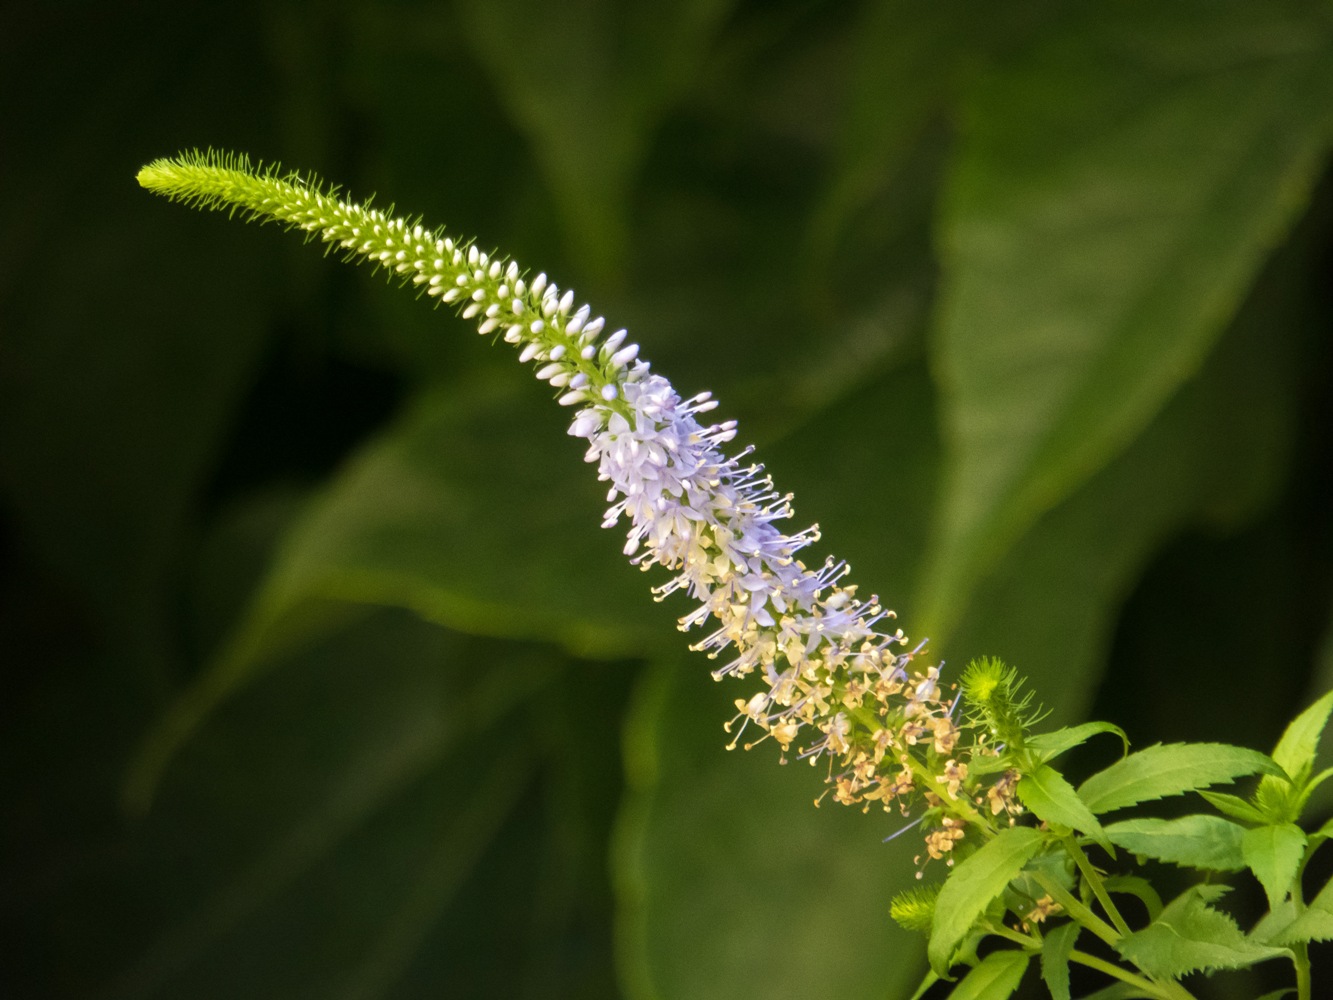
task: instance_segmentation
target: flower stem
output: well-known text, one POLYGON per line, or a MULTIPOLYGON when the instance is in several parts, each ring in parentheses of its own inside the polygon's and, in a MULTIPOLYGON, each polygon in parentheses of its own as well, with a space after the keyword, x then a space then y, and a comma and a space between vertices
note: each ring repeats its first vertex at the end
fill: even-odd
POLYGON ((1034 878, 1057 903, 1075 920, 1107 944, 1113 947, 1120 941, 1122 934, 1116 928, 1109 924, 1062 886, 1052 877, 1042 872, 1031 872, 1034 878))
POLYGON ((1109 895, 1100 876, 1079 844, 1076 837, 1071 834, 1062 839, 1067 850, 1078 866, 1086 882, 1091 889, 1120 935, 1125 936, 1130 934, 1131 930, 1109 895))
POLYGON ((1162 1000, 1193 1000, 1193 996, 1178 983, 1159 984, 1133 973, 1105 960, 1075 949, 1070 952, 1070 960, 1104 973, 1162 1000))

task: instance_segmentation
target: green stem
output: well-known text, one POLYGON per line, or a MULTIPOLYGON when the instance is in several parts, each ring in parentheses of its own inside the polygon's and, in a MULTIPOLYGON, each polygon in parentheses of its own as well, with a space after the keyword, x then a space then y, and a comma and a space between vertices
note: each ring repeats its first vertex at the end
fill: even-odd
POLYGON ((1123 936, 1120 932, 1097 915, 1093 911, 1047 874, 1035 871, 1030 873, 1048 894, 1075 920, 1110 946, 1115 947, 1123 936))
POLYGON ((1070 960, 1099 971, 1133 986, 1142 991, 1162 1000, 1193 1000, 1193 996, 1177 983, 1159 984, 1137 975, 1110 962, 1084 952, 1075 949, 1070 952, 1070 960))
POLYGON ((1063 838, 1064 845, 1077 864, 1084 878, 1120 935, 1125 936, 1130 934, 1131 930, 1108 893, 1100 876, 1075 838, 1072 834, 1063 838))
MULTIPOLYGON (((1312 1000, 1312 977, 1308 942, 1299 942, 1292 945, 1293 961, 1296 976, 1297 1000, 1312 1000)), ((1311 858, 1321 842, 1308 845, 1292 884, 1292 900, 1297 917, 1306 910, 1303 889, 1303 876, 1311 858)))
POLYGON ((1292 947, 1294 955, 1293 960, 1296 974, 1297 1000, 1311 1000, 1312 994, 1312 979, 1308 943, 1300 942, 1292 947))
POLYGON ((986 929, 987 933, 1005 938, 1017 944, 1026 951, 1034 952, 1040 950, 1042 944, 1038 938, 1017 931, 1001 923, 994 923, 988 922, 986 929))

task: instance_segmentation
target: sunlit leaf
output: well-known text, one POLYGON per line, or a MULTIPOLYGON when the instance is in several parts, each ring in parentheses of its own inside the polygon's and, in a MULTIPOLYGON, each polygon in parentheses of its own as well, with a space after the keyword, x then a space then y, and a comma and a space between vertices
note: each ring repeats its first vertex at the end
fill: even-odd
POLYGON ((1130 755, 1087 779, 1078 789, 1079 795, 1095 813, 1108 812, 1138 803, 1181 794, 1256 773, 1274 773, 1279 770, 1269 757, 1249 749, 1222 744, 1172 744, 1153 746, 1130 755))
POLYGON ((1002 831, 975 853, 954 867, 936 903, 935 918, 928 949, 932 967, 941 974, 947 971, 955 950, 982 914, 1041 848, 1046 838, 1040 831, 1026 827, 1013 827, 1002 831))
POLYGON ((1252 941, 1240 931, 1230 916, 1208 905, 1218 894, 1217 887, 1195 886, 1171 902, 1150 926, 1123 938, 1116 947, 1120 954, 1152 976, 1174 978, 1198 970, 1241 968, 1271 959, 1291 955, 1287 949, 1262 945, 1252 941))
POLYGON ((1026 952, 1010 949, 991 953, 969 972, 949 995, 954 1000, 1007 1000, 1017 988, 1029 963, 1030 957, 1026 952))
POLYGON ((1040 517, 1123 450, 1198 367, 1238 307, 1272 247, 1293 223, 1325 161, 1333 112, 1323 97, 1333 83, 1328 26, 1312 8, 1274 4, 1262 9, 1196 3, 1166 6, 1142 3, 1068 7, 1031 48, 976 80, 965 103, 961 143, 939 224, 944 280, 941 320, 933 349, 942 378, 950 458, 944 510, 924 589, 924 616, 936 628, 952 621, 977 579, 1040 517))
POLYGON ((1247 865, 1241 849, 1246 829, 1221 817, 1206 815, 1192 815, 1169 820, 1152 817, 1127 820, 1105 826, 1106 834, 1113 843, 1137 855, 1171 863, 1212 871, 1239 871, 1247 865))

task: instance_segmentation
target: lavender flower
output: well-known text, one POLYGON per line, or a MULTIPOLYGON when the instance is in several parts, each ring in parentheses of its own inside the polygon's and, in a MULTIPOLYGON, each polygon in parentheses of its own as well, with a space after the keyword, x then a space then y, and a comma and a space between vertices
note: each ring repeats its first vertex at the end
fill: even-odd
MULTIPOLYGON (((658 565, 674 575, 654 589, 657 600, 683 590, 698 606, 680 619, 680 628, 706 632, 692 647, 724 662, 712 676, 762 677, 760 691, 736 702, 738 713, 726 726, 734 749, 751 724, 763 733, 745 748, 770 738, 802 759, 829 758, 829 789, 839 803, 906 807, 919 793, 933 806, 948 801, 967 812, 966 767, 947 757, 957 737, 934 667, 918 673, 908 669, 924 644, 912 648, 877 598, 859 599, 846 563, 829 559, 811 568, 798 555, 820 537, 815 526, 788 535, 777 525, 792 516, 791 496, 778 493, 748 447, 729 457, 721 448, 736 438, 736 421, 705 424, 698 419, 718 405, 707 392, 684 400, 666 379, 652 371, 623 329, 604 336, 605 321, 541 274, 531 277, 518 264, 421 224, 339 198, 312 179, 251 167, 245 158, 195 153, 153 162, 139 173, 139 182, 153 191, 198 207, 245 211, 250 218, 280 222, 391 272, 510 345, 556 390, 559 404, 577 409, 568 433, 588 441, 586 458, 609 485, 604 527, 628 523, 625 553, 645 571, 658 565)), ((932 855, 950 849, 956 836, 934 837, 932 855)))

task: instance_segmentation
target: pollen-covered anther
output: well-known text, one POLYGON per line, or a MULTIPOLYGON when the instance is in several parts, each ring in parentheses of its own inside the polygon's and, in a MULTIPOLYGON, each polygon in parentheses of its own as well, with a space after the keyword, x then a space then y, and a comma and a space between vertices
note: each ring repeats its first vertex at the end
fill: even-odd
POLYGON ((939 860, 952 852, 956 845, 965 837, 964 821, 955 817, 945 816, 941 822, 941 826, 930 831, 925 838, 925 842, 928 854, 932 859, 939 860))

